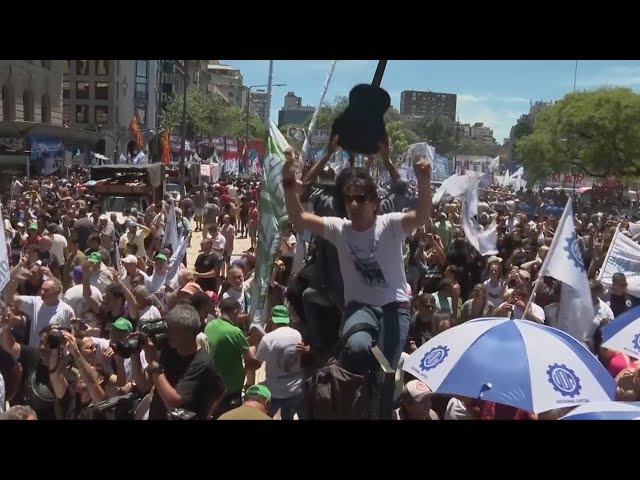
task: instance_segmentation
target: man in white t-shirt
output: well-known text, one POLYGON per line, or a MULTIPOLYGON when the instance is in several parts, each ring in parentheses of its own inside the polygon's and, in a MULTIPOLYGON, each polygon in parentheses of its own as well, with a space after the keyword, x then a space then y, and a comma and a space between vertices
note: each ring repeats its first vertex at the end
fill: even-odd
MULTIPOLYGON (((416 157, 414 166, 418 187, 418 197, 416 209, 403 213, 377 214, 379 203, 376 184, 365 170, 357 168, 351 169, 345 181, 342 193, 349 220, 335 217, 321 217, 305 211, 300 201, 295 155, 290 148, 285 153, 286 162, 283 171, 286 209, 292 222, 298 231, 306 230, 329 241, 336 247, 344 283, 345 310, 342 337, 346 343, 340 359, 343 366, 352 373, 362 374, 369 370, 371 363, 370 348, 375 340, 393 369, 397 367, 407 336, 410 322, 409 307, 403 258, 403 247, 405 239, 417 228, 424 225, 429 221, 431 213, 431 189, 430 185, 431 165, 425 156, 416 157)), ((338 149, 337 138, 333 137, 328 148, 329 155, 338 149)), ((388 155, 389 145, 380 144, 380 154, 384 159, 388 155)))
POLYGON ((148 289, 150 285, 150 280, 148 275, 143 271, 139 269, 137 265, 138 263, 137 257, 133 255, 127 255, 121 262, 125 270, 125 274, 121 276, 121 280, 128 290, 133 290, 131 283, 131 279, 137 274, 141 274, 144 280, 144 284, 148 289))
POLYGON ((212 236, 212 251, 221 257, 223 257, 224 252, 226 243, 226 239, 220 231, 218 225, 213 225, 215 226, 211 226, 209 231, 212 236))
MULTIPOLYGON (((13 296, 13 303, 21 312, 28 316, 31 320, 29 331, 29 347, 38 348, 40 339, 39 332, 50 324, 55 324, 67 327, 71 326, 71 321, 74 317, 74 311, 70 306, 59 299, 62 292, 62 284, 57 278, 49 277, 43 282, 39 296, 23 296, 17 295, 13 296)), ((12 296, 15 291, 16 284, 8 287, 12 296)), ((12 274, 18 269, 13 269, 12 274)))
POLYGON ((302 386, 303 380, 300 360, 301 352, 304 348, 300 332, 289 326, 290 321, 286 307, 282 305, 275 305, 271 313, 272 331, 263 336, 256 351, 256 359, 261 362, 266 362, 266 377, 264 383, 272 393, 272 397, 267 414, 272 417, 280 410, 282 420, 293 420, 294 414, 298 414, 298 419, 302 420, 303 411, 302 406, 303 401, 302 386))
MULTIPOLYGON (((83 297, 83 286, 82 282, 83 278, 83 274, 82 267, 77 266, 72 269, 71 278, 74 286, 68 289, 62 296, 62 300, 70 306, 73 310, 76 318, 83 318, 84 314, 90 309, 83 297)), ((98 303, 102 302, 102 294, 98 288, 94 286, 90 286, 91 292, 91 297, 98 303)))

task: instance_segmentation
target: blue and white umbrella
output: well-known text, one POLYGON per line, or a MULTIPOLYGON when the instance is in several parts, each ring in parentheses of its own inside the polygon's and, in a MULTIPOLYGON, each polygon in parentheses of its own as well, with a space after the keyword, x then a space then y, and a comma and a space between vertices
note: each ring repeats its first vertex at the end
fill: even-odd
POLYGON ((530 412, 538 413, 588 402, 613 400, 615 393, 615 381, 594 355, 580 342, 562 331, 529 321, 504 318, 484 318, 471 321, 447 330, 431 339, 407 358, 404 364, 404 370, 424 382, 436 393, 460 395, 512 406, 530 412))
POLYGON ((640 359, 640 305, 616 317, 613 321, 602 327, 603 347, 624 353, 632 357, 640 359))
POLYGON ((617 402, 594 402, 579 406, 568 414, 560 418, 560 420, 633 420, 640 419, 640 402, 617 402))

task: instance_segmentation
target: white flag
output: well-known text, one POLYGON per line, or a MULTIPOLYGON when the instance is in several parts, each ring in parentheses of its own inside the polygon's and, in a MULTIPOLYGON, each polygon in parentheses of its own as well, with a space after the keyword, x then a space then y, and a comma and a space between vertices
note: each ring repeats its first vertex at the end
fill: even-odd
POLYGON ((169 285, 177 273, 179 267, 183 260, 185 254, 186 254, 189 241, 191 237, 191 232, 189 232, 180 242, 177 248, 174 250, 172 255, 168 262, 167 271, 165 278, 165 284, 169 285))
POLYGON ((470 176, 463 174, 454 174, 446 179, 436 191, 433 195, 432 199, 432 203, 439 203, 444 195, 449 195, 455 198, 463 197, 469 188, 470 182, 470 176))
POLYGON ((502 179, 502 183, 501 186, 504 187, 508 187, 510 184, 510 177, 509 170, 507 169, 502 179))
POLYGON ((617 229, 599 275, 599 280, 608 287, 612 287, 612 278, 614 274, 619 272, 625 275, 627 282, 627 290, 629 294, 636 297, 640 297, 640 245, 635 242, 623 234, 617 229))
POLYGON ((3 226, 0 230, 0 291, 2 291, 8 282, 10 277, 10 268, 8 258, 7 246, 6 242, 4 225, 4 221, 0 212, 0 226, 3 226))
POLYGON ((594 317, 594 310, 584 262, 575 231, 571 199, 569 199, 555 233, 550 249, 540 270, 539 277, 550 276, 563 283, 558 321, 558 328, 583 342, 592 340, 587 336, 591 333, 594 317))
POLYGON ((480 231, 477 222, 473 217, 477 216, 478 206, 478 180, 471 180, 471 184, 465 195, 462 205, 461 212, 461 225, 467 239, 476 250, 482 255, 498 255, 497 244, 497 229, 494 221, 485 231, 480 231))
POLYGON ((175 206, 173 200, 171 200, 171 206, 167 216, 167 221, 165 227, 164 237, 162 243, 162 247, 167 245, 171 246, 172 252, 176 252, 179 246, 179 242, 177 228, 177 223, 175 211, 175 206))

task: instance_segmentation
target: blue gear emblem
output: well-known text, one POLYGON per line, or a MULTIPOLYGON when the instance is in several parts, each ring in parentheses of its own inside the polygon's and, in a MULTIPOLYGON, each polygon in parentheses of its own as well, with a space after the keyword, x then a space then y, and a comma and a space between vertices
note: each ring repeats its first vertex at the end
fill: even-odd
POLYGON ((635 335, 632 341, 632 345, 635 350, 639 352, 640 352, 640 333, 639 333, 635 335))
POLYGON ((585 268, 583 257, 575 233, 570 237, 566 238, 566 245, 564 249, 567 253, 569 257, 573 262, 576 267, 584 272, 585 268))
POLYGON ((552 385, 553 389, 565 397, 573 398, 579 395, 581 389, 580 380, 573 370, 562 364, 553 364, 548 367, 547 373, 549 383, 552 385))
POLYGON ((443 362, 449 353, 449 348, 445 346, 440 345, 431 349, 432 350, 427 351, 421 360, 419 366, 422 371, 427 371, 431 370, 435 368, 443 362))

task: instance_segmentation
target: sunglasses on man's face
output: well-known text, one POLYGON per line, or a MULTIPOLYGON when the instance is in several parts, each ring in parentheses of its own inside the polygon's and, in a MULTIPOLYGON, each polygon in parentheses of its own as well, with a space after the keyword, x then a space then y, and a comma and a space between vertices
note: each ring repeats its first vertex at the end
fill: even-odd
POLYGON ((359 194, 351 195, 345 194, 344 197, 346 202, 349 203, 353 201, 355 201, 359 204, 363 204, 367 202, 368 200, 367 195, 363 193, 359 194))

